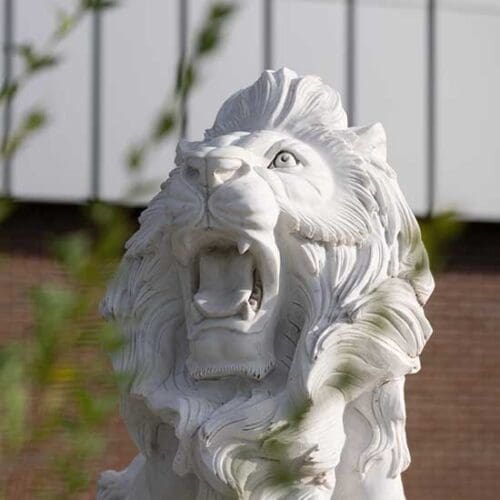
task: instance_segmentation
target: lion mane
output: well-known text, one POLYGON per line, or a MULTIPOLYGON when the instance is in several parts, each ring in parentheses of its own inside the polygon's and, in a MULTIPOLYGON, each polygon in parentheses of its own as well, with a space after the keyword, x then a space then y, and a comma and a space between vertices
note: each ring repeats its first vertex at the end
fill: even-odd
MULTIPOLYGON (((281 229, 295 245, 279 240, 290 293, 285 319, 276 331, 275 346, 278 376, 269 375, 254 384, 239 385, 227 378, 216 380, 193 380, 186 368, 187 351, 185 317, 178 274, 170 243, 170 220, 165 210, 172 197, 183 197, 170 189, 191 143, 179 144, 175 169, 140 217, 140 228, 126 244, 126 253, 101 305, 106 318, 117 323, 125 340, 124 347, 112 357, 115 371, 129 375, 129 384, 123 389, 121 412, 145 465, 158 447, 158 429, 166 423, 174 429, 177 444, 172 469, 179 477, 193 472, 198 477, 197 498, 324 498, 342 498, 342 484, 335 486, 340 480, 343 456, 350 440, 349 415, 359 414, 370 430, 369 440, 355 456, 355 467, 361 481, 381 456, 391 456, 387 476, 395 478, 410 464, 406 443, 403 377, 419 370, 419 355, 432 331, 422 309, 434 286, 418 224, 398 186, 395 173, 386 162, 386 135, 381 124, 350 129, 338 94, 313 76, 301 77, 289 70, 265 71, 253 85, 233 95, 220 109, 214 124, 205 134, 205 140, 215 140, 222 135, 263 130, 279 131, 306 143, 322 154, 334 174, 339 193, 325 207, 297 207, 293 199, 279 198, 281 229), (326 392, 341 400, 340 418, 325 409, 324 424, 302 432, 306 441, 297 453, 288 452, 286 443, 295 437, 293 426, 301 426, 326 392), (298 478, 285 485, 276 480, 276 465, 285 462, 298 478), (320 450, 315 443, 328 441, 327 451, 320 450), (300 261, 305 265, 286 268, 300 261)), ((101 483, 101 492, 107 487, 105 478, 101 483)))

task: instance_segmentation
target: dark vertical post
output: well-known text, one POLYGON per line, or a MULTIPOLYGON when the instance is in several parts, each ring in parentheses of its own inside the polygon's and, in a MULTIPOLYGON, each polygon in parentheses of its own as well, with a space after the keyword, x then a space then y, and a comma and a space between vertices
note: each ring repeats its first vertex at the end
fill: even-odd
POLYGON ((101 188, 100 184, 101 158, 102 151, 101 146, 102 114, 101 106, 102 90, 101 86, 102 82, 102 12, 99 8, 92 11, 92 22, 91 55, 92 59, 91 68, 91 89, 92 93, 91 98, 91 198, 98 199, 100 195, 101 188))
MULTIPOLYGON (((4 28, 3 49, 4 58, 3 61, 3 85, 5 89, 12 82, 12 55, 13 37, 14 7, 13 0, 4 0, 4 28)), ((12 101, 11 97, 7 97, 3 113, 2 150, 6 145, 10 135, 12 118, 12 101)), ((7 196, 11 195, 12 173, 12 165, 11 158, 6 157, 3 162, 3 176, 2 180, 3 194, 7 196)))
POLYGON ((356 0, 347 0, 346 11, 346 76, 347 88, 346 92, 347 98, 347 111, 349 118, 349 126, 356 122, 356 0))
POLYGON ((436 174, 435 170, 436 164, 436 4, 435 0, 428 0, 427 9, 427 110, 427 179, 428 201, 428 217, 432 217, 435 207, 436 174))
MULTIPOLYGON (((178 48, 178 72, 184 67, 187 55, 188 33, 189 0, 178 0, 179 16, 179 20, 178 27, 179 25, 178 48)), ((180 134, 183 139, 186 135, 188 121, 187 104, 184 97, 181 103, 181 117, 180 134)))
POLYGON ((263 35, 264 45, 264 53, 263 55, 264 69, 272 69, 274 56, 273 51, 273 7, 273 0, 264 0, 263 17, 263 21, 264 31, 263 35))

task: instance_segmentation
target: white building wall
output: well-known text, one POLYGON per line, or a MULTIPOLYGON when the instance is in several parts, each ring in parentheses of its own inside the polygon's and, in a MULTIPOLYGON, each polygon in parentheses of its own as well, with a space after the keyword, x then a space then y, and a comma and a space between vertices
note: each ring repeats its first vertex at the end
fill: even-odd
MULTIPOLYGON (((90 19, 87 18, 66 40, 61 56, 61 64, 54 70, 44 71, 34 77, 17 95, 12 106, 12 126, 14 130, 27 112, 34 108, 45 109, 48 115, 48 125, 32 137, 13 159, 11 172, 13 196, 20 199, 69 200, 81 200, 89 197, 91 184, 90 171, 91 95, 90 76, 90 19)), ((53 1, 14 0, 14 43, 17 45, 28 42, 40 47, 54 31, 56 7, 68 7, 64 0, 53 1)), ((19 60, 15 60, 14 69, 16 75, 21 69, 19 60)))
POLYGON ((157 191, 162 180, 166 178, 172 166, 178 137, 172 136, 149 156, 139 176, 130 171, 127 165, 127 157, 131 149, 147 136, 161 105, 169 99, 175 80, 177 57, 180 45, 179 2, 150 0, 145 1, 125 0, 120 7, 109 10, 103 15, 102 72, 102 134, 100 180, 100 197, 108 200, 119 201, 130 197, 139 183, 151 184, 151 190, 157 191))
MULTIPOLYGON (((437 210, 455 210, 468 219, 500 220, 500 2, 495 2, 498 10, 494 16, 486 5, 476 13, 470 10, 454 9, 440 11, 438 17, 438 45, 437 104, 437 173, 436 192, 437 210)), ((462 1, 463 6, 471 5, 462 1)))
MULTIPOLYGON (((188 103, 188 122, 187 137, 192 140, 199 140, 203 138, 204 130, 211 127, 219 108, 223 101, 237 90, 254 82, 263 70, 264 42, 263 22, 264 16, 262 1, 242 0, 238 3, 238 13, 230 20, 223 44, 201 67, 202 85, 194 89, 188 103)), ((189 4, 189 19, 188 40, 192 42, 201 23, 204 19, 211 2, 210 0, 191 0, 189 4)))
POLYGON ((325 82, 340 92, 345 107, 347 105, 346 98, 346 6, 345 2, 326 2, 322 0, 275 0, 273 13, 274 27, 272 34, 273 48, 273 64, 274 68, 286 66, 301 74, 319 74, 325 82))
MULTIPOLYGON (((355 126, 381 121, 388 134, 389 159, 414 210, 422 216, 428 213, 430 198, 428 172, 428 89, 427 52, 428 0, 355 0, 355 60, 347 61, 348 22, 347 11, 348 0, 239 0, 239 10, 230 23, 223 48, 201 66, 202 85, 195 89, 187 104, 188 115, 187 138, 200 139, 205 128, 210 127, 221 102, 236 90, 253 82, 269 61, 274 68, 288 66, 301 73, 315 73, 339 90, 347 107, 348 64, 352 64, 356 83, 350 90, 355 126), (271 13, 270 23, 264 23, 266 14, 271 13)), ((437 0, 435 204, 436 212, 452 208, 470 220, 500 220, 500 198, 496 187, 500 182, 498 127, 500 100, 500 5, 497 0, 437 0)), ((102 18, 101 139, 98 185, 101 199, 121 201, 136 180, 150 180, 154 192, 173 166, 176 136, 152 154, 139 179, 127 171, 125 159, 130 147, 146 135, 159 107, 170 94, 182 40, 191 41, 211 2, 207 0, 122 0, 120 7, 106 12, 102 18), (180 24, 180 2, 187 2, 187 25, 180 24)), ((51 122, 40 134, 31 138, 12 164, 12 196, 35 200, 83 200, 92 196, 93 177, 91 129, 95 117, 92 113, 92 32, 90 18, 63 44, 64 64, 36 78, 14 101, 14 124, 28 107, 39 104, 49 109, 51 122)), ((67 2, 60 0, 15 0, 15 42, 29 40, 39 43, 54 27, 54 5, 67 2)))
POLYGON ((426 76, 426 20, 425 1, 421 0, 402 7, 392 5, 382 6, 373 2, 361 2, 358 11, 356 58, 356 124, 363 125, 379 121, 384 125, 388 139, 388 161, 397 173, 400 184, 407 197, 410 204, 417 213, 426 214, 428 201, 427 184, 426 101, 427 97, 426 76))

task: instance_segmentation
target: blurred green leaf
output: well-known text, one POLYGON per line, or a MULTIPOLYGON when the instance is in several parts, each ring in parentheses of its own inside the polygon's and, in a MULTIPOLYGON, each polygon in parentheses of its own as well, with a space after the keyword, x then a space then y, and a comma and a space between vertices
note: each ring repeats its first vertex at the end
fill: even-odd
POLYGON ((73 13, 69 13, 59 7, 56 11, 57 25, 55 31, 55 37, 60 39, 66 37, 76 26, 78 22, 78 16, 73 13))
POLYGON ((226 18, 234 13, 236 9, 236 5, 234 3, 230 3, 218 2, 212 6, 210 13, 209 18, 216 20, 220 22, 226 18))
POLYGON ((18 55, 22 58, 24 62, 26 67, 26 71, 30 73, 34 73, 41 70, 55 65, 59 62, 55 55, 48 53, 37 53, 35 49, 32 45, 28 44, 22 44, 17 47, 17 51, 18 55))
POLYGON ((102 10, 114 7, 119 4, 118 0, 82 0, 81 3, 83 9, 88 10, 102 10))
POLYGON ((216 26, 210 25, 205 28, 200 34, 198 40, 196 50, 199 55, 204 54, 213 50, 218 44, 220 40, 219 31, 216 26))
POLYGON ((3 157, 11 157, 23 144, 30 136, 42 128, 47 123, 47 116, 43 110, 37 109, 33 109, 23 116, 20 123, 5 144, 3 144, 0 152, 3 157))
POLYGON ((121 218, 121 211, 119 207, 115 206, 102 202, 95 202, 89 205, 88 215, 93 222, 99 227, 104 228, 108 227, 112 225, 116 222, 117 218, 121 218))
POLYGON ((4 221, 11 215, 14 210, 15 206, 14 202, 10 199, 6 198, 1 198, 0 196, 0 224, 4 221))
POLYGON ((35 317, 42 330, 57 330, 64 322, 75 304, 76 297, 73 291, 56 284, 48 283, 34 289, 32 294, 35 307, 35 317))
POLYGON ((289 420, 292 426, 298 427, 303 421, 312 407, 312 401, 308 400, 301 405, 295 408, 295 409, 291 415, 289 420))
POLYGON ((133 171, 133 170, 137 170, 143 165, 145 152, 145 146, 133 146, 127 156, 127 164, 129 169, 133 171))
POLYGON ((78 415, 85 425, 96 425, 102 423, 104 420, 115 407, 117 399, 115 398, 92 393, 86 390, 78 390, 75 394, 78 407, 78 415))
POLYGON ((126 241, 131 233, 131 226, 126 212, 119 207, 104 203, 92 203, 89 214, 91 219, 98 228, 99 232, 95 247, 96 257, 103 259, 115 259, 120 255, 126 241))
POLYGON ((5 100, 13 98, 17 92, 18 88, 18 83, 16 82, 13 82, 9 83, 4 83, 0 91, 0 105, 5 100))
POLYGON ((48 381, 59 351, 67 340, 67 336, 72 334, 71 330, 67 331, 69 326, 68 321, 77 302, 77 298, 74 292, 68 289, 64 289, 53 284, 47 284, 35 288, 32 294, 34 307, 35 329, 35 334, 33 347, 34 357, 32 367, 34 378, 37 384, 42 384, 48 381))
POLYGON ((79 273, 88 261, 88 256, 91 246, 90 236, 86 233, 81 231, 69 235, 60 237, 55 240, 52 245, 54 253, 59 261, 64 265, 68 272, 72 273, 79 273))
POLYGON ((0 348, 0 416, 0 453, 7 450, 11 453, 17 449, 22 444, 26 426, 28 402, 28 388, 24 363, 21 346, 16 343, 12 343, 0 348))
POLYGON ((154 141, 158 142, 172 132, 177 122, 177 118, 174 112, 170 111, 166 111, 161 113, 157 119, 153 132, 152 136, 154 141))
POLYGON ((196 70, 193 64, 188 64, 184 67, 184 71, 181 77, 180 82, 180 87, 178 93, 184 100, 192 89, 196 82, 197 78, 196 70))
POLYGON ((444 263, 446 252, 446 247, 452 243, 463 231, 464 225, 457 217, 455 213, 451 212, 445 212, 426 220, 420 221, 420 225, 422 238, 428 254, 430 263, 433 271, 441 269, 444 263))
POLYGON ((222 29, 224 22, 235 10, 235 4, 219 2, 211 7, 207 21, 198 35, 196 46, 196 55, 201 56, 211 52, 218 46, 222 38, 222 29))
POLYGON ((124 346, 125 341, 116 324, 112 323, 104 323, 99 331, 99 339, 103 347, 108 353, 112 353, 117 351, 124 346))
POLYGON ((44 111, 35 109, 28 113, 23 123, 23 129, 28 132, 32 132, 37 130, 43 126, 48 119, 44 111))

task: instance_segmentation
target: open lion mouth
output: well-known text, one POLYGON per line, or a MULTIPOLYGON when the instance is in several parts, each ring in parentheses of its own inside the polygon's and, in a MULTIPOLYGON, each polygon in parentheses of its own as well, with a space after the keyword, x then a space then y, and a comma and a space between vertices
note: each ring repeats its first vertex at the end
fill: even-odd
POLYGON ((263 265, 263 246, 260 242, 242 237, 236 239, 218 231, 204 230, 182 234, 173 241, 174 254, 183 268, 183 280, 190 283, 184 287, 185 299, 192 305, 188 311, 193 325, 212 320, 218 321, 229 320, 238 322, 237 328, 241 328, 241 322, 251 323, 257 318, 275 285, 263 265))
POLYGON ((234 375, 244 376, 261 380, 275 365, 273 342, 273 332, 279 309, 278 300, 280 255, 276 246, 273 233, 258 231, 221 231, 213 229, 202 229, 184 228, 171 235, 172 249, 178 263, 179 276, 183 294, 189 356, 186 362, 190 373, 196 379, 203 379, 234 375))
POLYGON ((192 230, 179 233, 172 241, 174 254, 181 265, 181 279, 184 283, 184 298, 187 306, 188 337, 192 339, 208 328, 219 327, 242 333, 255 333, 262 329, 261 318, 272 309, 271 302, 277 291, 277 272, 269 272, 269 262, 277 259, 270 259, 269 252, 264 242, 251 238, 247 235, 234 235, 214 230, 192 230))
POLYGON ((200 315, 205 318, 218 318, 239 317, 246 321, 252 321, 262 304, 263 290, 262 280, 253 255, 242 247, 238 248, 233 246, 219 245, 203 248, 195 261, 193 270, 194 284, 193 304, 200 315))

